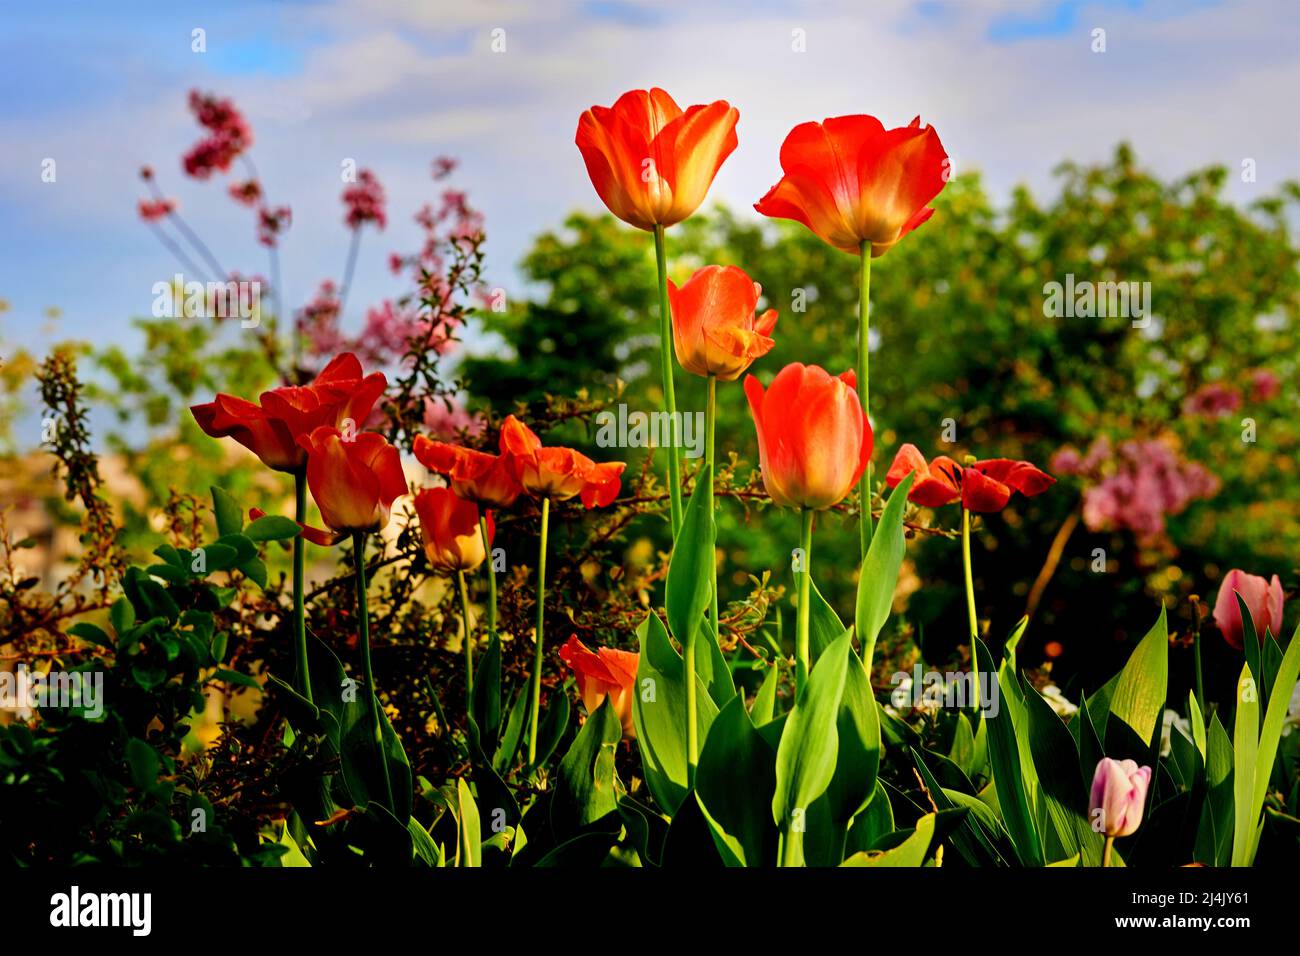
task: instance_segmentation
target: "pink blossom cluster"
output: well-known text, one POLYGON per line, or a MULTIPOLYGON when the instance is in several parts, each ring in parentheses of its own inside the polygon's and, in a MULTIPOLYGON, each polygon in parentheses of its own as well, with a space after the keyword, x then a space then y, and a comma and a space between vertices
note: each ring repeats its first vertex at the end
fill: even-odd
POLYGON ((1087 483, 1083 496, 1083 520, 1091 530, 1129 530, 1144 544, 1154 543, 1164 534, 1167 518, 1182 512, 1195 500, 1212 497, 1219 490, 1220 480, 1204 466, 1184 459, 1166 442, 1156 439, 1136 439, 1123 442, 1115 448, 1104 435, 1094 441, 1084 455, 1068 446, 1058 451, 1050 465, 1056 474, 1081 476, 1087 483))
POLYGON ((244 181, 232 182, 228 188, 229 195, 238 203, 251 208, 259 205, 263 197, 262 187, 257 179, 251 178, 244 181))
POLYGON ((386 225, 385 193, 381 183, 370 169, 361 169, 357 175, 357 181, 345 189, 341 197, 346 209, 345 224, 352 229, 356 229, 367 223, 375 223, 381 231, 386 225))
POLYGON ((156 199, 143 199, 139 201, 138 206, 139 215, 144 222, 153 223, 162 219, 177 209, 179 204, 176 200, 169 198, 160 198, 156 199))
POLYGON ((1223 382, 1211 382, 1203 385, 1183 401, 1183 414, 1196 417, 1215 418, 1227 416, 1237 411, 1242 406, 1242 397, 1239 391, 1223 382))
POLYGON ((258 240, 262 245, 272 248, 277 247, 279 235, 290 227, 292 219, 291 209, 287 206, 271 207, 263 205, 258 207, 258 240))
POLYGON ((183 158, 183 166, 186 173, 194 178, 206 179, 215 171, 226 172, 237 157, 253 144, 252 129, 231 100, 193 90, 189 93, 189 107, 199 124, 209 132, 183 158))
POLYGON ((337 287, 332 280, 323 280, 314 295, 299 311, 297 318, 297 332, 310 342, 310 351, 315 354, 337 353, 347 350, 343 348, 344 338, 338 330, 340 303, 337 287))
POLYGON ((426 398, 423 422, 425 428, 432 438, 450 442, 460 441, 462 433, 474 436, 481 434, 486 426, 481 416, 471 414, 459 403, 450 403, 445 399, 426 398))
POLYGON ((1281 393, 1281 382, 1278 376, 1269 369, 1260 368, 1252 371, 1250 375, 1251 395, 1252 401, 1260 403, 1271 401, 1281 393))

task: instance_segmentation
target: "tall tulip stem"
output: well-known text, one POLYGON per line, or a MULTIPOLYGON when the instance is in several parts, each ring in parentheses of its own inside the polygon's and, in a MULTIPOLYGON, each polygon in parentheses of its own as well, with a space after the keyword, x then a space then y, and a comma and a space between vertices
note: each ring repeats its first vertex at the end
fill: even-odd
POLYGON ((970 631, 972 660, 976 659, 974 641, 978 636, 978 626, 973 581, 970 536, 970 511, 963 507, 962 516, 962 552, 966 599, 970 631))
POLYGON ((472 626, 470 616, 468 596, 464 571, 457 571, 458 590, 464 633, 463 639, 466 670, 466 687, 467 713, 472 715, 473 707, 473 684, 474 680, 472 626))
POLYGON ((1102 867, 1109 867, 1112 851, 1114 841, 1114 837, 1107 835, 1104 840, 1102 867))
POLYGON ((667 290, 667 262, 664 225, 656 225, 654 232, 658 283, 660 319, 660 360, 662 372, 663 398, 663 410, 667 413, 671 437, 668 449, 671 520, 674 543, 680 529, 683 516, 681 496, 678 427, 673 372, 673 347, 670 309, 667 290))
POLYGON ((486 514, 482 514, 479 520, 480 531, 486 557, 485 562, 487 567, 489 587, 488 622, 488 629, 489 637, 495 637, 497 632, 497 590, 494 563, 492 557, 492 549, 488 531, 486 514))
POLYGON ((549 499, 542 498, 537 578, 537 598, 535 652, 531 684, 531 712, 529 732, 528 757, 530 765, 536 762, 538 733, 540 718, 540 701, 544 643, 545 586, 549 509, 549 499))
MULTIPOLYGON (((305 540, 300 532, 293 540, 293 582, 295 673, 301 695, 310 702, 314 702, 312 693, 307 653, 305 610, 305 540)), ((305 471, 300 470, 294 474, 295 488, 295 518, 299 525, 306 522, 306 493, 307 489, 305 471)))
POLYGON ((1199 618, 1193 630, 1194 671, 1195 677, 1196 701, 1203 715, 1205 712, 1200 631, 1200 623, 1199 618))
POLYGON ((813 510, 805 508, 801 512, 801 531, 800 544, 803 569, 798 578, 798 610, 796 640, 796 694, 801 691, 808 678, 810 667, 810 611, 812 530, 814 514, 813 510))
POLYGON ((358 531, 353 533, 354 559, 356 563, 355 577, 357 614, 360 630, 359 641, 362 652, 363 674, 369 699, 370 722, 377 756, 384 780, 388 800, 387 809, 395 812, 395 802, 384 747, 379 713, 378 692, 374 682, 371 661, 367 601, 367 587, 365 575, 365 532, 358 531))
MULTIPOLYGON (((707 378, 707 392, 705 438, 705 455, 711 482, 710 495, 710 518, 716 522, 716 498, 714 492, 716 485, 715 441, 716 421, 716 391, 717 379, 716 375, 710 374, 707 378)), ((713 626, 715 635, 720 637, 719 624, 719 602, 717 568, 715 555, 712 571, 711 614, 710 620, 713 626)))
MULTIPOLYGON (((871 242, 863 241, 860 247, 860 282, 857 369, 857 389, 868 428, 870 427, 869 403, 869 303, 871 260, 871 242)), ((872 465, 869 461, 859 481, 861 558, 865 559, 873 534, 873 520, 871 506, 872 465)))

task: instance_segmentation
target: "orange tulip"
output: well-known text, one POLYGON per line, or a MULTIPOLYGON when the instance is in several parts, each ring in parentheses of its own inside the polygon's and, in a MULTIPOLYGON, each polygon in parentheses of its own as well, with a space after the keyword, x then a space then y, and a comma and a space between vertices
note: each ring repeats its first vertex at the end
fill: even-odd
POLYGON ((762 215, 801 222, 829 244, 856 255, 864 241, 870 243, 872 257, 879 257, 909 232, 929 219, 934 210, 926 206, 945 186, 948 172, 947 156, 936 132, 928 125, 922 130, 918 116, 909 126, 886 130, 874 116, 853 115, 800 124, 789 133, 779 153, 784 176, 754 207, 762 215))
POLYGON ((608 506, 616 498, 621 485, 621 474, 625 467, 623 462, 596 463, 586 456, 570 448, 543 446, 537 435, 515 416, 509 415, 503 424, 500 439, 503 456, 508 457, 513 473, 525 490, 535 497, 563 500, 579 495, 587 508, 608 506))
POLYGON ((734 381, 757 359, 772 349, 775 343, 769 336, 777 320, 777 311, 770 309, 756 319, 755 312, 762 288, 738 267, 713 265, 697 270, 680 289, 669 280, 667 289, 671 308, 675 350, 678 361, 686 371, 702 376, 715 375, 722 381, 734 381))
POLYGON ((271 469, 288 472, 300 471, 306 460, 306 453, 297 441, 318 427, 327 425, 348 429, 351 434, 359 431, 388 382, 381 371, 364 377, 360 363, 350 352, 334 358, 309 386, 284 387, 261 393, 259 404, 225 394, 218 394, 213 402, 192 406, 191 410, 202 431, 215 438, 231 437, 256 454, 271 469))
POLYGON ((496 456, 472 449, 433 440, 421 435, 415 438, 413 450, 416 459, 432 471, 447 476, 456 495, 487 507, 507 508, 513 505, 524 489, 513 474, 508 456, 496 456))
POLYGON ((657 226, 670 226, 687 218, 700 206, 720 166, 738 144, 735 129, 739 112, 724 100, 690 107, 683 112, 665 91, 657 88, 625 92, 612 107, 594 106, 581 115, 575 141, 583 157, 590 178, 601 199, 614 215, 631 225, 651 232, 657 226))
POLYGON ((763 483, 774 502, 787 507, 823 510, 841 502, 864 472, 873 448, 873 435, 855 391, 856 375, 850 370, 835 378, 819 367, 792 363, 779 372, 766 393, 754 375, 745 378, 745 389, 756 426, 763 483))
MULTIPOLYGON (((445 572, 469 571, 475 568, 485 560, 486 552, 479 526, 479 509, 473 502, 460 498, 449 488, 421 489, 414 497, 414 505, 419 519, 425 552, 431 566, 445 572)), ((495 531, 492 515, 490 511, 485 514, 489 543, 495 531)))
POLYGON ((326 524, 336 532, 376 532, 387 525, 393 500, 408 492, 398 450, 377 433, 363 432, 347 441, 335 426, 320 426, 298 441, 308 453, 306 473, 309 488, 326 524))
POLYGON ((633 697, 639 660, 639 653, 601 647, 594 653, 572 635, 560 651, 561 660, 573 670, 577 686, 589 715, 595 713, 608 695, 611 699, 612 706, 621 723, 624 737, 630 739, 636 738, 632 711, 633 697))

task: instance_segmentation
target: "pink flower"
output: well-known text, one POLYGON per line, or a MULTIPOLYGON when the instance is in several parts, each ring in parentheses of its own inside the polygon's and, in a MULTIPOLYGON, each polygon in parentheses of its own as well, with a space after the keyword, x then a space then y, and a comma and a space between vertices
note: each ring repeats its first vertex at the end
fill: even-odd
POLYGON ((1184 460, 1165 442, 1158 440, 1129 440, 1114 448, 1105 436, 1099 436, 1083 456, 1068 446, 1058 451, 1052 462, 1065 473, 1083 477, 1087 483, 1083 495, 1083 520, 1090 530, 1129 530, 1144 544, 1154 543, 1165 531, 1167 518, 1182 512, 1195 500, 1212 497, 1218 490, 1219 480, 1202 465, 1184 460))
POLYGON ((1089 819, 1095 829, 1100 822, 1100 830, 1108 837, 1121 837, 1133 834, 1141 823, 1152 771, 1148 766, 1139 767, 1134 760, 1116 761, 1110 758, 1102 758, 1096 768, 1090 794, 1089 819))
POLYGON ((358 172, 356 183, 349 186, 343 191, 342 200, 346 208, 345 224, 352 229, 356 229, 368 222, 374 222, 381 231, 386 226, 385 194, 382 186, 372 171, 368 169, 363 169, 358 172))
POLYGON ((161 220, 178 208, 178 202, 170 198, 161 198, 152 200, 140 200, 138 207, 139 215, 144 222, 151 223, 161 220))
POLYGON ((291 207, 283 206, 273 208, 263 206, 258 209, 258 241, 263 245, 274 249, 278 244, 278 236, 290 227, 292 220, 291 207))
POLYGON ((207 179, 214 171, 227 172, 234 160, 252 145, 253 137, 251 127, 230 100, 192 90, 189 96, 189 107, 200 125, 209 131, 209 135, 200 140, 183 158, 183 166, 187 174, 197 179, 207 179))
POLYGON ((254 207, 261 201, 263 194, 260 183, 255 179, 251 178, 245 181, 232 183, 228 188, 229 194, 236 202, 249 207, 254 207))
POLYGON ((1270 630, 1275 637, 1280 635, 1283 615, 1284 597, 1279 578, 1275 573, 1269 582, 1260 576, 1233 569, 1224 577, 1215 603, 1214 618, 1226 641, 1237 650, 1244 649, 1244 625, 1237 597, 1238 593, 1249 610, 1260 643, 1270 630))
POLYGON ((1251 386, 1251 400, 1260 403, 1269 401, 1278 396, 1281 390, 1281 382, 1277 375, 1270 370, 1261 368, 1253 371, 1250 378, 1251 386))
POLYGON ((462 405, 453 403, 449 406, 448 402, 441 399, 425 398, 423 422, 426 431, 434 437, 446 441, 458 441, 462 433, 473 436, 481 434, 484 429, 484 420, 476 415, 472 416, 462 405))
POLYGON ((1183 402, 1183 413, 1190 416, 1213 418, 1223 417, 1237 411, 1243 402, 1239 391, 1221 382, 1211 382, 1202 386, 1183 402))

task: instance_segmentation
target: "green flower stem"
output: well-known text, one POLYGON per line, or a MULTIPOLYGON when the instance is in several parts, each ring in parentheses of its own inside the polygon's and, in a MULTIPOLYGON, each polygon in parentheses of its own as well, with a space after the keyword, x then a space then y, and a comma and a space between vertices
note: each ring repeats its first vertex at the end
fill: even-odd
POLYGON ((1193 629, 1193 643, 1195 676, 1196 698, 1198 707, 1203 716, 1205 712, 1200 631, 1200 624, 1199 619, 1193 629))
MULTIPOLYGON (((313 701, 307 653, 305 610, 305 539, 300 532, 293 540, 293 582, 295 674, 300 692, 309 702, 313 701)), ((306 522, 306 493, 307 489, 305 471, 300 470, 294 474, 295 486, 295 519, 301 524, 306 522)))
POLYGON ((801 511, 801 533, 800 544, 803 562, 803 571, 798 578, 798 612, 796 638, 796 695, 800 692, 807 681, 810 669, 810 643, 809 639, 810 619, 810 603, 812 530, 814 511, 806 508, 801 511))
POLYGON ((1104 842, 1102 866, 1107 867, 1111 866, 1110 862, 1114 840, 1114 837, 1108 835, 1105 837, 1104 842))
MULTIPOLYGON (((710 374, 707 378, 706 431, 706 443, 705 456, 711 478, 710 501, 710 520, 716 520, 716 498, 713 490, 716 486, 715 441, 716 417, 716 375, 710 374)), ((719 624, 719 604, 716 553, 712 568, 712 581, 710 619, 714 629, 714 633, 720 637, 719 624)))
POLYGON ((473 705, 473 684, 474 680, 472 627, 469 608, 468 595, 464 571, 457 571, 458 588, 464 632, 463 638, 466 670, 466 698, 467 714, 472 715, 473 705))
POLYGON ((370 720, 376 752, 383 775, 388 800, 387 809, 395 812, 395 802, 383 742, 379 713, 378 692, 374 682, 371 661, 367 601, 367 587, 365 575, 365 532, 355 531, 353 537, 354 559, 356 563, 355 579, 357 612, 360 628, 360 643, 362 651, 363 674, 369 699, 370 720))
POLYGON ((668 452, 669 470, 669 488, 673 539, 675 543, 683 519, 680 473, 678 428, 673 373, 674 358, 670 309, 667 291, 667 264, 664 226, 656 225, 654 232, 658 279, 660 322, 660 358, 663 386, 663 410, 668 414, 671 437, 668 452))
POLYGON ((696 653, 699 629, 697 625, 683 645, 683 655, 686 685, 688 787, 694 787, 699 750, 697 715, 698 711, 696 668, 696 653))
POLYGON ((528 759, 530 765, 536 761, 538 732, 540 720, 540 705, 541 683, 544 648, 544 623, 546 566, 549 510, 549 499, 542 498, 537 579, 537 599, 535 653, 531 684, 531 711, 529 732, 528 759))
POLYGON ((973 582, 970 539, 970 511, 963 507, 962 516, 962 554, 970 635, 972 640, 971 644, 972 660, 974 660, 974 641, 978 636, 978 627, 973 582))
POLYGON ((974 593, 970 540, 970 513, 963 505, 962 514, 962 551, 965 586, 970 635, 971 670, 974 676, 974 704, 977 709, 975 719, 975 729, 978 730, 978 721, 983 717, 981 694, 979 679, 979 666, 976 648, 976 640, 978 636, 978 623, 974 593))
POLYGON ((497 633, 497 590, 495 572, 492 556, 491 542, 489 537, 486 514, 480 516, 479 523, 480 531, 485 551, 485 562, 487 566, 489 586, 488 625, 489 638, 495 637, 497 633))
MULTIPOLYGON (((863 240, 860 247, 860 284, 857 367, 857 389, 864 413, 869 423, 869 300, 871 261, 871 243, 863 240)), ((865 559, 873 534, 873 520, 871 506, 872 465, 869 461, 859 481, 861 559, 865 559)))

